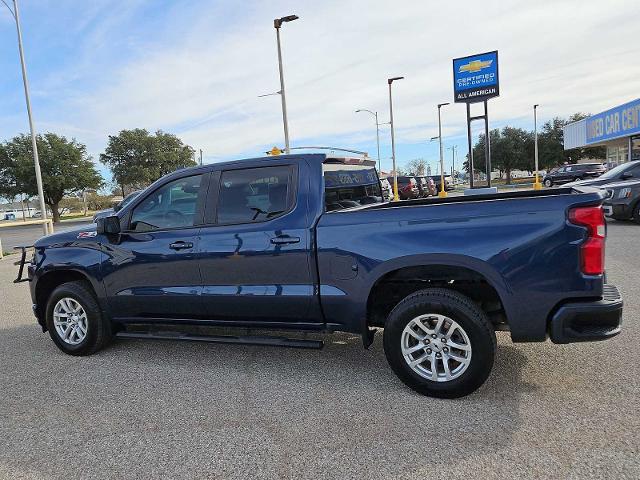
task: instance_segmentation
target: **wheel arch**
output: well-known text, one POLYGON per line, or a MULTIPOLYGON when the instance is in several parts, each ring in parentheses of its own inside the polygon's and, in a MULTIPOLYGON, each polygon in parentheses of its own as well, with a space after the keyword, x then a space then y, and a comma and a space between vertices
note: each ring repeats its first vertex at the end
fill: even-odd
POLYGON ((41 326, 46 330, 46 308, 47 302, 52 292, 58 287, 63 284, 76 281, 81 281, 87 284, 87 285, 98 301, 97 291, 95 287, 87 274, 77 269, 53 269, 43 273, 38 279, 35 288, 35 313, 41 326))
POLYGON ((401 300, 416 291, 428 288, 446 288, 462 293, 481 305, 498 329, 508 329, 508 320, 511 309, 510 300, 511 292, 503 278, 484 261, 461 255, 444 255, 436 254, 423 256, 406 258, 401 261, 387 262, 377 269, 375 279, 370 286, 367 298, 367 326, 382 326, 392 308, 401 300))

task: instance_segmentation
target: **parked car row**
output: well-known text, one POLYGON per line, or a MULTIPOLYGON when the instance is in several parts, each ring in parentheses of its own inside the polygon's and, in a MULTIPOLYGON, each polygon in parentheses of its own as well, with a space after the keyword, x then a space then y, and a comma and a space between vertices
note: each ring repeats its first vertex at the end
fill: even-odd
MULTIPOLYGON (((410 199, 423 198, 436 195, 438 190, 433 178, 428 176, 397 176, 398 186, 398 195, 401 200, 406 200, 410 199)), ((389 197, 393 197, 393 177, 389 177, 381 181, 390 184, 391 193, 389 197)))

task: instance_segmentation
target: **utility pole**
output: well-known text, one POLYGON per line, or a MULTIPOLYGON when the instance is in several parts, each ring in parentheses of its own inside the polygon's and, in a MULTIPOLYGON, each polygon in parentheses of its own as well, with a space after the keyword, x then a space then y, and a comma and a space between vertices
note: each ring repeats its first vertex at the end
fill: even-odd
POLYGON ((535 181, 533 186, 534 190, 539 190, 543 188, 539 180, 539 174, 538 151, 538 145, 537 122, 537 108, 540 104, 536 104, 533 106, 534 114, 534 147, 535 169, 535 181))
POLYGON ((372 114, 375 118, 376 128, 376 136, 377 152, 378 170, 380 173, 381 169, 380 148, 379 134, 379 131, 378 112, 373 112, 369 110, 365 109, 358 109, 357 108, 356 113, 365 112, 372 114))
POLYGON ((448 148, 451 150, 452 150, 452 180, 455 185, 455 160, 457 148, 457 145, 452 145, 454 146, 448 148))
POLYGON ((447 193, 445 189, 444 173, 443 154, 442 136, 441 129, 441 108, 449 104, 448 102, 437 105, 438 113, 438 133, 439 145, 440 165, 441 185, 441 189, 438 195, 440 198, 447 197, 447 193))
POLYGON ((203 153, 202 149, 199 149, 199 163, 201 167, 203 164, 203 153))
POLYGON ((392 90, 391 86, 394 81, 403 79, 405 77, 394 77, 388 79, 389 97, 390 119, 391 134, 392 148, 392 157, 393 173, 394 183, 393 185, 394 201, 399 201, 398 191, 397 172, 396 164, 395 147, 394 130, 393 117, 392 94, 392 90))
MULTIPOLYGON (((32 114, 28 80, 24 55, 19 13, 17 0, 13 0, 13 12, 6 2, 2 1, 11 13, 15 21, 17 30, 18 44, 21 66, 27 111, 31 137, 36 180, 42 220, 46 220, 46 207, 44 197, 41 172, 37 147, 36 136, 32 114)), ((45 235, 49 233, 48 229, 47 222, 43 222, 43 230, 45 235)))

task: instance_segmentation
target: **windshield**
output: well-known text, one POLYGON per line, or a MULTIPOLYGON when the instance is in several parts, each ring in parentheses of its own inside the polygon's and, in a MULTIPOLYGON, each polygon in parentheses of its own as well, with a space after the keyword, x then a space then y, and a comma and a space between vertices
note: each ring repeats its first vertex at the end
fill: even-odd
POLYGON ((600 176, 599 178, 604 179, 616 178, 618 176, 627 169, 633 166, 631 163, 624 163, 620 165, 619 165, 600 176))
POLYGON ((332 211, 383 202, 380 182, 375 168, 362 165, 323 164, 323 170, 325 185, 325 206, 327 211, 332 211))

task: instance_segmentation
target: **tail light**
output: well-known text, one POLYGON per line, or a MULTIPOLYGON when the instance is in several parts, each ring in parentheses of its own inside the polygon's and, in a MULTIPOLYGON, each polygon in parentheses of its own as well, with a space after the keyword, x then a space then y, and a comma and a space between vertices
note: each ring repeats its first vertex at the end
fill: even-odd
POLYGON ((581 246, 581 269, 584 274, 591 275, 599 275, 604 273, 605 263, 605 248, 606 226, 602 206, 593 207, 580 207, 569 210, 569 221, 573 224, 585 227, 587 228, 587 239, 581 246))

